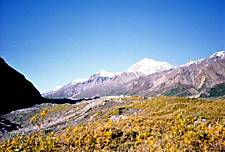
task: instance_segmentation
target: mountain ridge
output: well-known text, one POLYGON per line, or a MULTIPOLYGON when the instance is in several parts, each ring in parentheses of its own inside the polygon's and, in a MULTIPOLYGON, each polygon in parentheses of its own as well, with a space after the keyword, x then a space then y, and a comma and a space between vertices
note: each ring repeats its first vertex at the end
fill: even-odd
MULTIPOLYGON (((170 64, 166 62, 161 61, 157 61, 149 58, 145 58, 132 65, 126 71, 122 72, 112 73, 105 70, 102 70, 92 75, 88 78, 80 79, 76 79, 70 82, 65 85, 59 86, 49 91, 42 93, 43 96, 48 97, 49 97, 50 94, 53 94, 59 90, 63 89, 69 86, 76 86, 83 83, 92 81, 93 77, 94 77, 97 79, 102 79, 102 81, 100 81, 95 85, 97 85, 111 79, 115 80, 116 79, 124 79, 120 81, 122 81, 125 82, 130 80, 144 75, 148 75, 153 73, 158 72, 172 68, 174 67, 170 64), (152 65, 149 67, 147 66, 152 65)), ((68 98, 70 96, 63 96, 68 98)))
MULTIPOLYGON (((169 66, 161 71, 157 71, 148 75, 144 75, 143 73, 133 72, 127 72, 127 71, 117 74, 113 77, 104 77, 105 81, 101 81, 97 84, 85 86, 86 84, 81 87, 83 88, 74 94, 72 92, 69 96, 67 93, 69 88, 64 88, 53 93, 46 97, 54 98, 58 98, 65 97, 73 99, 96 96, 119 95, 139 95, 150 96, 167 95, 190 96, 209 96, 208 91, 214 86, 225 82, 225 51, 221 51, 215 53, 207 58, 198 60, 185 65, 180 66, 176 68, 172 68, 169 66), (176 91, 180 93, 174 94, 176 91), (66 93, 68 95, 62 95, 66 93)), ((75 90, 78 88, 75 86, 69 86, 75 90)), ((146 61, 146 57, 145 59, 140 61, 146 61)), ((90 82, 89 80, 85 82, 90 82)))

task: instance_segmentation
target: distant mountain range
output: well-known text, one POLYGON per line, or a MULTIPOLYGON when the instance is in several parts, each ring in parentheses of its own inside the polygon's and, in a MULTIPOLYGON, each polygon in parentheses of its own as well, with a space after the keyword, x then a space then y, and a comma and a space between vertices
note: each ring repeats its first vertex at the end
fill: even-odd
POLYGON ((1 102, 2 104, 0 108, 0 130, 4 129, 9 130, 16 129, 21 126, 10 122, 6 119, 1 117, 3 115, 12 111, 19 109, 27 108, 36 104, 49 103, 76 103, 84 100, 88 101, 99 97, 106 96, 133 95, 137 95, 149 97, 162 95, 169 96, 209 97, 225 97, 225 51, 219 51, 207 58, 195 61, 192 61, 184 65, 178 67, 174 67, 168 63, 146 58, 131 66, 127 71, 118 73, 111 73, 103 70, 92 75, 88 78, 74 80, 67 84, 41 95, 37 89, 21 74, 11 67, 0 57, 0 90, 1 102))
POLYGON ((109 72, 103 71, 97 73, 93 75, 86 79, 73 81, 63 86, 51 91, 44 93, 43 96, 49 98, 68 98, 72 99, 85 98, 96 96, 126 95, 158 96, 160 95, 175 96, 183 96, 206 97, 222 96, 225 95, 225 51, 221 51, 215 53, 207 58, 195 61, 192 61, 184 65, 178 67, 174 67, 169 63, 146 58, 142 60, 131 66, 127 71, 114 74, 109 72))

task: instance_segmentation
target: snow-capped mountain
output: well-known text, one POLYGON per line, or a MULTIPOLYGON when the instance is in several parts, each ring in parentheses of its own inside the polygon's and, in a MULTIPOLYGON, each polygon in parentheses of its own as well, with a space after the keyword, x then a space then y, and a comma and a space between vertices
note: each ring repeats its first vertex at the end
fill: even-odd
POLYGON ((102 70, 98 72, 96 73, 98 74, 95 74, 87 78, 78 78, 74 80, 73 80, 69 83, 65 85, 55 87, 55 88, 46 92, 41 95, 46 96, 48 96, 55 93, 56 92, 60 90, 65 88, 66 86, 66 89, 69 85, 69 87, 72 86, 78 86, 76 85, 84 83, 88 81, 88 82, 92 82, 95 79, 97 79, 95 83, 96 84, 102 83, 103 82, 115 76, 115 74, 107 71, 106 70, 102 70))
POLYGON ((190 62, 184 65, 177 68, 153 74, 130 81, 129 84, 126 84, 127 88, 123 91, 132 90, 137 95, 145 95, 149 96, 164 95, 187 96, 199 96, 203 97, 208 96, 213 96, 212 93, 217 91, 211 91, 218 89, 220 93, 225 95, 225 51, 220 51, 211 55, 210 57, 190 62))
POLYGON ((109 72, 105 70, 100 70, 102 71, 97 72, 97 75, 103 77, 107 77, 111 78, 115 76, 115 74, 111 72, 109 72))
POLYGON ((196 61, 192 60, 185 64, 178 66, 181 67, 190 66, 191 65, 198 64, 205 60, 207 58, 202 58, 204 59, 194 60, 196 61))
POLYGON ((183 67, 193 65, 197 65, 203 63, 201 62, 205 62, 213 58, 214 59, 216 60, 217 58, 222 59, 224 59, 225 57, 225 51, 219 51, 214 53, 208 58, 204 58, 197 60, 194 61, 192 60, 185 64, 178 67, 183 67))
POLYGON ((166 62, 158 61, 156 61, 152 59, 145 58, 132 65, 128 70, 124 72, 112 73, 105 70, 102 70, 93 75, 88 78, 82 79, 76 79, 67 84, 51 91, 49 91, 46 93, 41 94, 46 97, 53 97, 62 98, 60 97, 72 98, 77 95, 81 93, 83 91, 95 86, 95 85, 99 85, 108 81, 111 80, 110 84, 115 83, 113 84, 120 83, 124 83, 136 78, 137 78, 143 75, 148 75, 153 73, 162 71, 170 69, 174 66, 166 62))
POLYGON ((127 72, 131 72, 138 73, 142 75, 147 75, 152 74, 158 72, 159 72, 173 68, 174 67, 170 64, 166 62, 153 60, 154 59, 145 58, 141 60, 135 64, 131 66, 130 67, 127 71, 127 72))
POLYGON ((94 86, 100 85, 100 84, 112 79, 112 78, 116 75, 112 73, 104 70, 102 70, 98 72, 97 73, 92 75, 88 78, 80 79, 76 79, 67 84, 60 87, 58 87, 55 89, 42 94, 44 97, 55 98, 73 98, 73 96, 75 96, 81 93, 81 92, 94 86))
POLYGON ((169 63, 146 58, 142 60, 131 66, 127 71, 114 74, 104 71, 100 72, 89 77, 87 81, 71 84, 66 85, 53 93, 45 97, 58 98, 71 98, 75 99, 80 98, 97 96, 120 95, 141 95, 148 96, 167 95, 190 96, 194 96, 198 95, 209 96, 210 94, 210 90, 216 87, 221 84, 225 84, 225 51, 219 51, 210 56, 210 57, 190 62, 184 65, 174 68, 169 63))
POLYGON ((225 51, 219 51, 215 53, 210 56, 209 58, 217 57, 221 58, 225 58, 225 51))

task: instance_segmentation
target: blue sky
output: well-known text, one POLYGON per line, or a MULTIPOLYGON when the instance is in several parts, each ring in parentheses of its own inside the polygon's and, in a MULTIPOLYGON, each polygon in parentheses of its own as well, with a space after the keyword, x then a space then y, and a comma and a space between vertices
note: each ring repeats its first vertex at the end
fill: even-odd
POLYGON ((66 83, 74 79, 86 77, 102 69, 114 72, 126 70, 130 65, 145 57, 166 61, 174 65, 178 65, 183 64, 191 60, 207 57, 217 50, 225 49, 225 0, 0 0, 0 56, 4 58, 9 64, 22 73, 42 92, 66 83))

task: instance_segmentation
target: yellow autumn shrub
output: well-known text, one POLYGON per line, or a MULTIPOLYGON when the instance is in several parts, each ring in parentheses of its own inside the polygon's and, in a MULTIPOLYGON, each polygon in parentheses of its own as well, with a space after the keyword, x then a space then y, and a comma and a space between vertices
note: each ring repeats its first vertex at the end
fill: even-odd
MULTIPOLYGON (((118 115, 122 113, 117 110, 122 108, 131 109, 137 109, 142 111, 136 114, 131 114, 124 119, 116 121, 112 121, 108 119, 99 119, 74 126, 67 127, 66 129, 56 132, 47 133, 43 130, 27 135, 18 135, 15 137, 0 143, 0 151, 8 152, 15 151, 37 152, 60 151, 58 152, 67 151, 120 151, 167 151, 171 152, 180 151, 225 151, 225 124, 224 120, 225 114, 225 100, 220 100, 210 101, 198 99, 194 99, 170 97, 161 97, 144 100, 137 102, 135 96, 135 101, 127 103, 127 104, 107 112, 106 115, 110 113, 118 115)), ((41 118, 47 115, 47 109, 39 115, 41 118)), ((35 122, 37 118, 32 118, 35 122)))

